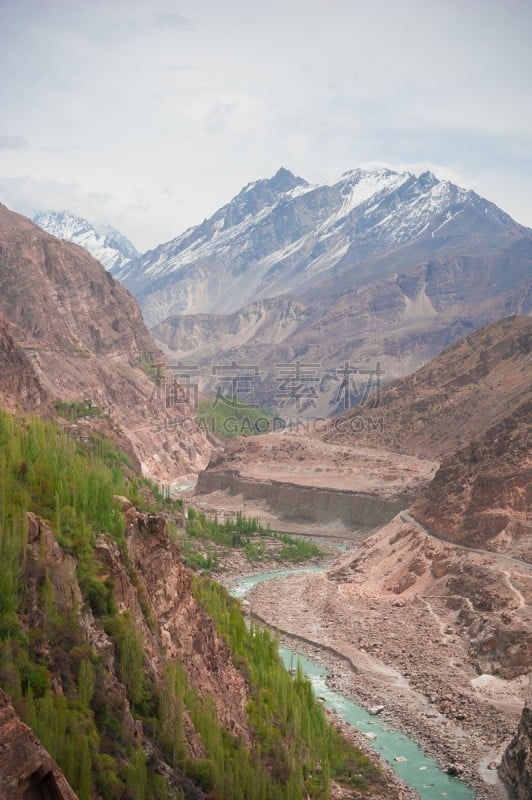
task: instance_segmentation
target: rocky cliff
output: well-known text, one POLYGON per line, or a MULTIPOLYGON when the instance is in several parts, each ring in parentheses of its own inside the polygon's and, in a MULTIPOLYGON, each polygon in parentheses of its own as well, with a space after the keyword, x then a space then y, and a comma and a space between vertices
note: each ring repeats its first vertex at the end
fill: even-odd
POLYGON ((524 707, 517 732, 506 750, 503 757, 501 767, 501 774, 510 788, 513 797, 517 800, 531 800, 532 796, 532 708, 529 701, 524 707))
POLYGON ((189 396, 166 370, 165 361, 143 323, 139 308, 131 295, 82 248, 54 238, 23 217, 0 206, 0 312, 5 319, 0 330, 2 362, 0 373, 0 390, 5 404, 28 408, 59 406, 67 415, 83 417, 86 410, 94 427, 101 418, 106 433, 127 438, 145 472, 160 481, 171 482, 202 467, 208 460, 211 447, 205 436, 196 426, 189 396))
POLYGON ((371 402, 362 407, 356 407, 335 419, 324 432, 325 441, 348 445, 367 444, 371 446, 432 458, 456 452, 484 433, 493 425, 507 417, 529 397, 532 362, 532 318, 515 316, 498 321, 464 337, 413 374, 386 387, 375 398, 376 409, 371 402))
POLYGON ((446 540, 509 554, 532 564, 532 434, 530 426, 532 415, 532 400, 527 400, 481 435, 472 438, 468 444, 453 454, 445 457, 433 480, 413 507, 413 513, 432 531, 446 540))
MULTIPOLYGON (((250 745, 251 736, 245 711, 250 691, 241 672, 235 667, 229 648, 217 632, 213 620, 201 609, 191 590, 191 578, 169 538, 166 520, 156 515, 140 513, 122 498, 125 515, 125 551, 109 536, 101 535, 95 546, 95 558, 102 579, 114 592, 112 616, 102 616, 102 607, 84 601, 77 559, 59 545, 50 527, 33 513, 28 515, 28 543, 23 577, 26 589, 23 612, 24 630, 30 640, 34 674, 51 675, 54 701, 41 701, 35 722, 41 736, 59 751, 78 785, 82 780, 79 769, 84 760, 83 750, 72 759, 62 741, 61 724, 79 737, 78 719, 84 719, 81 703, 76 708, 75 716, 69 716, 70 706, 60 704, 66 698, 82 700, 82 665, 88 657, 94 666, 89 691, 90 715, 83 720, 84 730, 92 731, 91 758, 86 766, 86 791, 90 790, 96 776, 98 789, 121 797, 117 758, 133 763, 141 752, 149 754, 150 771, 163 777, 170 797, 205 798, 199 784, 184 774, 164 749, 161 730, 146 721, 146 711, 139 711, 146 699, 137 690, 142 685, 169 706, 158 713, 162 724, 172 714, 173 692, 167 684, 170 665, 177 663, 184 668, 189 689, 180 689, 214 701, 213 712, 228 735, 250 745), (55 714, 48 723, 39 717, 57 706, 55 714), (134 652, 143 670, 134 678, 134 652)), ((65 778, 28 728, 18 720, 4 693, 0 691, 0 783, 2 800, 77 800, 65 778)), ((188 709, 182 707, 173 746, 185 746, 185 758, 194 761, 206 758, 206 748, 188 709)), ((0 681, 14 692, 24 714, 34 719, 33 698, 21 697, 4 647, 0 681)), ((141 779, 121 774, 126 783, 141 779)), ((79 748, 84 739, 75 739, 79 748)))
POLYGON ((78 800, 58 766, 44 749, 34 734, 18 717, 6 694, 0 688, 0 783, 2 800, 78 800))
POLYGON ((30 410, 50 411, 50 400, 34 369, 25 350, 16 341, 14 329, 4 315, 0 313, 0 398, 3 404, 13 408, 18 406, 30 410))
POLYGON ((132 612, 143 639, 148 668, 155 683, 159 682, 166 664, 178 659, 183 665, 191 683, 201 695, 213 697, 220 720, 227 730, 249 743, 251 738, 244 708, 249 699, 248 690, 242 674, 234 666, 229 649, 217 633, 213 622, 199 606, 192 593, 190 573, 185 569, 176 547, 171 544, 165 519, 157 515, 141 513, 125 500, 125 535, 128 559, 140 582, 140 587, 135 585, 117 545, 103 538, 97 544, 97 555, 107 569, 115 587, 115 596, 119 610, 132 612), (142 597, 147 598, 150 614, 141 605, 142 597))
MULTIPOLYGON (((131 618, 135 637, 142 642, 144 669, 152 686, 162 686, 167 665, 177 660, 182 664, 193 687, 201 696, 214 698, 219 719, 226 729, 249 743, 250 735, 245 713, 248 690, 242 674, 235 667, 228 647, 216 631, 213 621, 200 607, 191 590, 191 576, 182 563, 179 552, 169 539, 166 519, 155 514, 141 513, 126 500, 118 498, 125 512, 125 553, 111 537, 103 535, 96 542, 95 557, 104 578, 112 586, 118 614, 126 614, 131 618)), ((119 649, 103 619, 84 604, 78 580, 76 559, 59 545, 49 526, 30 513, 28 527, 29 548, 25 579, 27 587, 26 620, 28 626, 46 630, 46 623, 39 588, 44 568, 61 614, 76 615, 84 641, 102 662, 101 688, 106 698, 101 700, 107 709, 113 709, 130 741, 145 741, 145 747, 153 747, 149 734, 144 731, 132 703, 126 676, 120 666, 119 649)), ((55 676, 55 692, 68 691, 69 670, 61 660, 64 656, 44 645, 44 661, 55 676)), ((205 750, 189 716, 184 733, 189 752, 199 757, 205 750)))

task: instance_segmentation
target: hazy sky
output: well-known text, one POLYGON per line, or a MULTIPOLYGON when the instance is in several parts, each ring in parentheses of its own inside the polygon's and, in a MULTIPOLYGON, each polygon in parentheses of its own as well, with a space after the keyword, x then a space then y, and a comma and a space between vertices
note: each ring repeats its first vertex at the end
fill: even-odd
POLYGON ((191 2, 96 0, 0 0, 0 201, 27 214, 39 208, 67 209, 120 228, 141 250, 151 247, 202 221, 252 180, 270 176, 282 165, 313 182, 332 178, 351 168, 377 161, 418 172, 428 166, 494 201, 522 223, 532 226, 532 0, 269 0, 195 0, 191 2))

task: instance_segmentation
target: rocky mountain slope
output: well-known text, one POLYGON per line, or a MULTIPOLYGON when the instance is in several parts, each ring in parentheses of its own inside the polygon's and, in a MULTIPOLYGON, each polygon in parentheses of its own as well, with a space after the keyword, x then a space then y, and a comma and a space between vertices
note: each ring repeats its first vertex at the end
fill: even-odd
POLYGON ((61 212, 53 211, 37 211, 33 217, 33 222, 46 231, 56 237, 81 246, 99 261, 107 270, 123 268, 130 260, 139 256, 137 249, 125 236, 115 229, 109 226, 104 230, 95 226, 85 219, 66 211, 61 212))
POLYGON ((456 340, 486 324, 514 313, 527 314, 532 310, 532 234, 482 197, 427 174, 417 177, 385 170, 349 172, 330 185, 310 186, 283 169, 273 178, 252 184, 200 226, 133 261, 117 274, 137 297, 153 333, 172 359, 187 359, 199 367, 200 387, 213 392, 212 363, 244 362, 256 365, 261 375, 255 386, 257 401, 272 408, 277 405, 278 364, 312 363, 319 378, 308 402, 294 402, 288 411, 309 416, 332 415, 358 403, 368 384, 361 371, 380 369, 384 383, 413 372, 456 340), (343 367, 359 370, 352 392, 341 392, 343 367))
POLYGON ((49 399, 37 375, 25 350, 16 341, 14 328, 4 315, 0 313, 0 363, 2 367, 0 371, 0 396, 4 405, 13 408, 17 406, 30 410, 43 409, 45 413, 51 410, 49 399))
POLYGON ((497 207, 473 193, 426 173, 418 177, 385 169, 350 171, 332 183, 314 186, 282 168, 272 178, 251 183, 207 221, 114 272, 137 297, 150 326, 172 314, 234 311, 248 302, 287 293, 299 296, 334 271, 334 279, 358 265, 349 275, 348 285, 360 284, 377 274, 394 272, 404 266, 405 259, 411 267, 431 256, 472 253, 479 244, 486 253, 523 238, 527 232, 497 207), (392 267, 382 257, 398 250, 392 267), (405 258, 401 248, 416 245, 405 258))
POLYGON ((517 800, 530 800, 532 796, 532 717, 531 700, 524 707, 519 726, 515 736, 506 750, 503 758, 501 770, 504 778, 517 800))
POLYGON ((486 432, 490 426, 502 421, 529 398, 532 369, 532 317, 515 316, 498 321, 467 336, 448 348, 415 373, 386 387, 374 398, 375 408, 371 408, 372 403, 354 408, 323 426, 325 441, 341 444, 362 444, 428 458, 436 458, 455 453, 486 432))
POLYGON ((189 363, 195 362, 202 366, 202 381, 209 381, 210 366, 219 354, 222 360, 230 355, 238 359, 244 352, 259 357, 263 349, 270 355, 274 346, 280 345, 294 333, 310 314, 305 305, 290 298, 278 297, 257 301, 229 314, 212 314, 206 313, 166 318, 152 328, 152 334, 165 350, 171 360, 185 360, 189 363))
POLYGON ((433 480, 413 507, 413 513, 429 530, 449 541, 509 554, 532 564, 532 399, 528 398, 517 408, 454 454, 445 457, 433 480))
POLYGON ((164 360, 143 323, 139 308, 130 294, 85 250, 47 234, 27 219, 0 205, 0 350, 3 359, 0 381, 3 402, 12 406, 48 410, 58 408, 69 418, 83 417, 78 424, 91 429, 98 426, 119 439, 125 449, 132 450, 145 472, 168 484, 202 467, 208 460, 212 447, 194 421, 194 413, 181 389, 165 377, 164 360))
POLYGON ((5 692, 0 689, 0 740, 2 744, 2 751, 0 761, 0 782, 3 800, 39 800, 43 797, 47 800, 78 800, 59 768, 44 749, 29 727, 19 719, 5 692))

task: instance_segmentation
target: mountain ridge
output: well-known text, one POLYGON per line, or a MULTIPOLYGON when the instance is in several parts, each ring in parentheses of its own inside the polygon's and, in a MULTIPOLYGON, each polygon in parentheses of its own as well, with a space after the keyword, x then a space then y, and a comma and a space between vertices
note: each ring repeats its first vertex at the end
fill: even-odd
POLYGON ((195 423, 195 415, 183 390, 164 379, 166 362, 144 324, 137 303, 128 291, 83 248, 60 240, 42 230, 28 219, 0 205, 0 355, 2 359, 0 378, 0 398, 9 407, 55 415, 58 409, 87 433, 99 429, 117 440, 121 449, 131 452, 145 473, 162 482, 172 482, 201 468, 208 460, 213 445, 195 423))
MULTIPOLYGON (((353 265, 367 264, 360 277, 372 276, 371 260, 412 242, 424 242, 424 253, 434 254, 442 249, 474 250, 474 242, 483 237, 489 247, 512 233, 516 236, 531 232, 516 223, 504 212, 472 191, 438 179, 429 171, 418 176, 382 168, 375 170, 356 169, 344 173, 338 180, 312 185, 283 168, 271 178, 252 182, 207 220, 114 271, 139 300, 148 324, 153 325, 169 315, 212 312, 233 312, 247 303, 287 293, 298 297, 321 282, 329 274, 341 274, 353 265)), ((350 274, 350 284, 360 279, 350 274)))
POLYGON ((31 220, 44 230, 53 235, 64 240, 81 246, 97 259, 108 270, 121 268, 131 259, 136 257, 140 254, 130 240, 112 226, 96 226, 84 218, 67 211, 50 211, 42 210, 35 213, 31 220))

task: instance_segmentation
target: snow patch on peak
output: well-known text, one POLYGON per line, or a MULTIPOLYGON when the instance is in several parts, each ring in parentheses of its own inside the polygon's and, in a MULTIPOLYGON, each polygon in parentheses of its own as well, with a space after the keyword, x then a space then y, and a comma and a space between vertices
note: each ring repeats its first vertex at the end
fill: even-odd
POLYGON ((118 269, 124 266, 132 259, 137 257, 139 253, 132 243, 122 234, 117 230, 108 225, 96 227, 87 220, 68 211, 38 211, 33 217, 33 222, 52 235, 62 239, 82 246, 102 264, 107 270, 118 269))
MULTIPOLYGON (((340 178, 316 185, 310 184, 282 167, 273 177, 248 184, 235 198, 200 225, 133 261, 118 275, 140 300, 150 325, 171 314, 231 311, 257 299, 305 291, 333 269, 366 262, 392 248, 417 242, 424 252, 461 238, 470 228, 504 226, 512 222, 508 216, 470 190, 463 189, 426 171, 417 176, 409 171, 395 171, 385 166, 369 167, 346 171, 340 178)), ((433 312, 428 299, 421 296, 411 308, 407 302, 406 315, 430 316, 433 312)))

